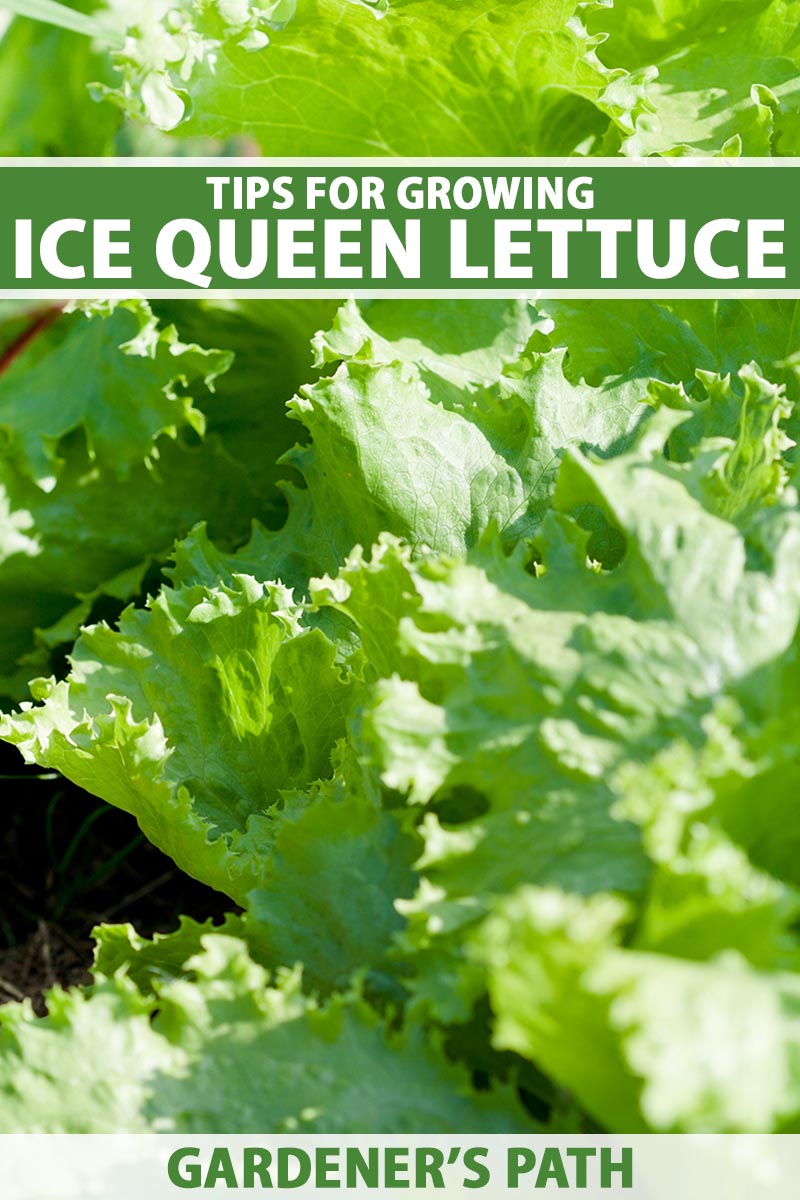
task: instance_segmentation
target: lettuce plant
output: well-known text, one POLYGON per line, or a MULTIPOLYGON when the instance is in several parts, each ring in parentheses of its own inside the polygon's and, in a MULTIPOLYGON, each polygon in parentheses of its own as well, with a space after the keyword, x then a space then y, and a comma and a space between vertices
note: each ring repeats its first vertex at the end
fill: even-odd
POLYGON ((210 520, 215 537, 232 548, 247 535, 252 517, 279 521, 282 502, 268 471, 258 478, 251 435, 279 418, 286 392, 304 377, 309 357, 305 338, 329 308, 325 303, 298 309, 289 321, 274 307, 265 306, 257 320, 212 306, 204 309, 204 330, 223 345, 219 350, 182 340, 174 323, 159 321, 144 302, 134 301, 113 308, 101 305, 70 313, 21 306, 0 321, 0 649, 0 695, 27 695, 27 680, 47 663, 50 650, 69 644, 97 603, 123 603, 140 591, 150 568, 164 561, 174 541, 201 519, 210 520), (255 355, 241 343, 261 339, 255 379, 255 355))
POLYGON ((221 1091, 184 1082, 214 1078, 216 1056, 256 1036, 266 1070, 288 1053, 319 1062, 314 1030, 339 1029, 348 1049, 330 1051, 337 1096, 360 1070, 374 1087, 403 1090, 407 1112, 381 1100, 375 1129, 436 1128, 518 1129, 546 1110, 557 1127, 660 1130, 793 1129, 800 1111, 791 1010, 797 984, 794 669, 800 608, 800 535, 793 455, 793 304, 723 302, 715 306, 384 302, 345 305, 313 343, 319 377, 291 400, 287 413, 306 435, 282 458, 287 516, 278 529, 257 523, 240 549, 228 549, 201 524, 176 546, 168 584, 113 625, 90 624, 76 640, 67 677, 32 683, 34 699, 4 719, 2 734, 25 754, 134 815, 148 837, 191 874, 228 895, 243 911, 220 929, 191 923, 148 943, 127 926, 99 929, 95 986, 87 996, 52 994, 47 1019, 6 1009, 4 1127, 84 1129, 364 1128, 366 1109, 337 1105, 315 1081, 281 1092, 280 1112, 242 1079, 221 1091), (59 1081, 78 1055, 87 1073, 100 1072, 80 1040, 100 1022, 131 1039, 125 1107, 59 1105, 59 1081), (397 1070, 416 1079, 417 1095, 397 1083, 397 1070), (45 1105, 37 1072, 51 1080, 45 1105), (225 1003, 224 1033, 213 1012, 225 1003))
MULTIPOLYGON (((797 0, 625 0, 505 0, 488 7, 479 0, 158 0, 78 0, 72 5, 16 0, 9 8, 50 25, 19 21, 0 54, 0 97, 6 153, 103 153, 123 117, 146 122, 176 143, 236 139, 269 155, 333 155, 480 156, 604 154, 795 154, 800 96, 796 31, 800 18, 797 0), (23 51, 51 70, 58 67, 66 84, 57 107, 48 91, 34 95, 20 81, 23 51)), ((122 134, 117 146, 127 149, 130 135, 122 134)))

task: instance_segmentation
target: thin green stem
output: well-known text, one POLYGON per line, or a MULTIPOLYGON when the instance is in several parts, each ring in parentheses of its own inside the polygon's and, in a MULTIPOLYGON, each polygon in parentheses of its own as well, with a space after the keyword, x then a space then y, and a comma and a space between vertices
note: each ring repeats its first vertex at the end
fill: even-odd
POLYGON ((108 32, 96 18, 74 10, 54 0, 10 0, 1 6, 17 15, 40 21, 93 38, 98 38, 108 41, 108 32))

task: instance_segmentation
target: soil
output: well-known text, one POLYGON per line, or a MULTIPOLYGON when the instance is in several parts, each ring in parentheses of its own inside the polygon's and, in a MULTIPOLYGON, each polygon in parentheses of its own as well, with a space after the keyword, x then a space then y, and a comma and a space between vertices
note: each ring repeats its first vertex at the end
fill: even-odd
POLYGON ((91 930, 96 924, 131 922, 141 935, 176 929, 180 913, 217 921, 234 908, 231 901, 187 876, 145 840, 132 818, 54 775, 25 767, 16 749, 3 745, 0 749, 0 785, 2 789, 5 831, 0 848, 0 1003, 30 997, 37 1012, 45 1012, 44 992, 53 985, 72 986, 88 983, 92 956, 91 930))

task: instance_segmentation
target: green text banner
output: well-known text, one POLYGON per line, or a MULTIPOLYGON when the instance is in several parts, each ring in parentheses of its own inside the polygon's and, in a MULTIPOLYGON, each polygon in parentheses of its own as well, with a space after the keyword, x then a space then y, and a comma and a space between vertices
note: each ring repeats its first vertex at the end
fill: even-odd
POLYGON ((257 297, 329 295, 528 296, 800 296, 800 160, 607 160, 273 160, 216 158, 175 160, 5 160, 0 181, 0 294, 81 298, 137 293, 155 297, 237 293, 257 297))

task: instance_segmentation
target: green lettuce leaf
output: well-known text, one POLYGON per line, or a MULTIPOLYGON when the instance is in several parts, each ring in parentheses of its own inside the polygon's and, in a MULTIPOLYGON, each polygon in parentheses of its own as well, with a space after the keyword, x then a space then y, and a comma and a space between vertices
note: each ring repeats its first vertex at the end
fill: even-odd
POLYGON ((796 974, 757 971, 733 951, 710 961, 699 962, 620 947, 620 927, 628 914, 613 896, 597 896, 587 901, 552 890, 529 890, 504 903, 482 931, 480 952, 489 965, 492 1004, 497 1015, 496 1044, 533 1057, 614 1131, 755 1132, 793 1126, 800 1116, 800 1079, 796 1069, 798 980, 796 974))
MULTIPOLYGON (((565 349, 539 352, 530 342, 539 338, 537 317, 526 304, 488 303, 423 305, 407 302, 384 302, 371 305, 364 315, 350 302, 337 315, 332 330, 315 338, 318 365, 328 373, 289 402, 290 415, 302 424, 310 438, 282 457, 283 468, 293 473, 282 486, 290 507, 287 522, 272 538, 257 532, 252 545, 228 564, 228 570, 250 572, 263 579, 278 578, 304 590, 310 576, 336 570, 355 544, 370 545, 385 531, 444 553, 463 553, 494 527, 509 546, 533 532, 547 507, 562 453, 570 445, 584 445, 607 453, 628 443, 650 410, 645 382, 637 375, 613 374, 594 387, 567 375, 565 349)), ((205 563, 194 542, 177 556, 179 574, 211 583, 221 565, 218 555, 205 563)))
POLYGON ((150 565, 165 560, 174 542, 203 517, 220 545, 229 550, 247 538, 253 518, 279 524, 285 507, 277 487, 274 460, 295 439, 284 413, 285 401, 310 371, 309 338, 330 309, 326 304, 286 318, 277 310, 263 311, 260 322, 239 313, 232 336, 233 314, 223 306, 204 306, 203 324, 183 310, 180 333, 172 324, 158 324, 143 302, 132 302, 106 310, 102 305, 85 314, 11 314, 2 328, 7 366, 0 378, 0 614, 0 691, 22 698, 29 678, 49 672, 51 651, 71 643, 96 606, 108 612, 138 594, 150 565), (219 350, 202 349, 190 339, 204 333, 219 337, 219 350), (64 379, 76 381, 65 395, 64 379), (273 446, 271 471, 264 464, 273 446))
MULTIPOLYGON (((796 31, 800 7, 791 0, 732 0, 721 5, 701 0, 678 0, 664 5, 653 0, 634 0, 594 14, 592 27, 610 35, 600 51, 604 61, 619 69, 624 68, 641 81, 641 110, 627 120, 628 130, 620 145, 625 155, 673 154, 766 156, 794 152, 787 144, 795 142, 800 93, 796 31)), ((613 113, 619 88, 631 85, 629 77, 612 82, 599 103, 613 113)))
POLYGON ((582 11, 593 6, 568 0, 545 0, 533 9, 523 0, 510 0, 495 14, 478 0, 448 0, 420 5, 416 0, 302 0, 296 5, 279 0, 261 8, 247 3, 225 8, 212 3, 190 4, 184 0, 169 9, 180 14, 166 25, 166 9, 151 10, 146 21, 133 20, 125 0, 108 0, 109 20, 128 40, 113 58, 123 77, 121 86, 103 90, 128 112, 145 114, 156 126, 189 135, 228 136, 232 130, 249 137, 268 155, 488 155, 569 152, 604 126, 604 116, 592 105, 608 78, 580 21, 582 11))
MULTIPOLYGON (((510 1092, 474 1093, 464 1072, 454 1066, 414 1028, 391 1034, 362 999, 350 993, 322 1008, 302 995, 297 974, 281 976, 274 984, 249 957, 243 942, 226 934, 205 933, 198 953, 184 961, 183 977, 153 979, 152 990, 145 996, 123 972, 97 981, 90 995, 54 990, 48 994, 48 1017, 37 1020, 28 1006, 11 1006, 0 1011, 0 1127, 5 1132, 44 1130, 51 1133, 162 1132, 292 1132, 339 1134, 364 1131, 463 1133, 522 1131, 529 1122, 510 1092)), ((138 945, 135 954, 147 958, 149 947, 138 945)))
POLYGON ((232 300, 227 301, 159 302, 153 306, 163 322, 175 323, 182 340, 204 344, 208 342, 232 357, 231 366, 198 401, 209 433, 221 442, 227 454, 236 462, 243 477, 240 490, 246 486, 254 498, 249 515, 276 527, 285 522, 287 505, 279 489, 286 472, 278 463, 297 441, 298 425, 289 419, 286 403, 302 385, 312 382, 317 374, 311 342, 316 333, 331 323, 340 302, 324 300, 283 302, 232 300))
MULTIPOLYGON (((13 21, 0 40, 0 156, 99 156, 110 152, 122 115, 110 105, 97 103, 91 96, 88 85, 93 80, 104 80, 108 86, 114 78, 108 57, 85 36, 37 21, 20 18, 13 21)), ((92 5, 77 3, 72 6, 84 11, 92 5)))
POLYGON ((539 302, 538 311, 554 323, 547 335, 547 344, 569 349, 568 373, 596 386, 605 378, 637 370, 642 377, 682 383, 690 390, 694 387, 697 370, 733 375, 753 360, 773 383, 785 384, 793 399, 797 399, 795 373, 787 364, 800 347, 799 302, 755 299, 743 301, 722 298, 714 300, 617 301, 551 300, 539 302))
POLYGON ((205 430, 204 418, 183 389, 199 378, 208 388, 231 364, 231 355, 181 343, 173 325, 162 329, 144 302, 128 301, 115 306, 104 304, 86 307, 87 319, 71 325, 68 332, 51 346, 49 354, 14 359, 0 378, 0 438, 5 459, 45 491, 53 491, 64 465, 58 451, 64 440, 81 432, 90 468, 125 479, 133 466, 157 457, 156 443, 163 434, 176 439, 179 429, 205 430), (75 380, 65 395, 64 379, 75 380))
MULTIPOLYGON (((124 149, 157 145, 135 123, 143 119, 165 134, 166 149, 237 144, 269 155, 342 156, 559 156, 581 154, 755 155, 792 154, 800 141, 796 0, 729 0, 721 5, 705 0, 631 0, 624 4, 603 0, 506 1, 496 13, 477 0, 273 0, 265 6, 182 0, 140 8, 125 0, 104 0, 93 17, 94 49, 88 39, 70 59, 69 75, 79 141, 72 153, 84 152, 87 101, 79 99, 82 84, 132 117, 117 141, 124 149)), ((63 114, 51 112, 43 100, 25 107, 9 89, 10 152, 36 152, 49 125, 56 146, 68 137, 63 114)), ((40 41, 55 59, 78 35, 18 23, 11 38, 40 41)), ((113 133, 112 105, 105 104, 102 119, 113 133)))
POLYGON ((290 592, 280 585, 262 585, 243 575, 231 587, 163 589, 146 610, 127 609, 117 632, 102 624, 85 630, 76 645, 68 682, 40 681, 32 689, 45 708, 24 707, 12 733, 29 762, 44 756, 74 782, 134 815, 148 838, 191 874, 242 902, 261 880, 263 852, 272 840, 268 812, 282 792, 331 775, 331 750, 344 732, 346 717, 357 682, 337 667, 334 646, 321 631, 304 628, 290 592))
POLYGON ((411 866, 419 853, 419 839, 403 831, 394 812, 382 810, 379 790, 367 774, 346 761, 337 763, 333 778, 314 787, 309 794, 285 794, 282 810, 275 814, 273 843, 269 857, 265 858, 262 885, 249 894, 244 926, 249 941, 265 964, 273 967, 302 961, 306 982, 319 992, 345 986, 356 971, 366 971, 366 986, 380 995, 397 996, 396 970, 391 960, 392 942, 405 923, 398 910, 398 902, 411 897, 417 880, 411 866))

